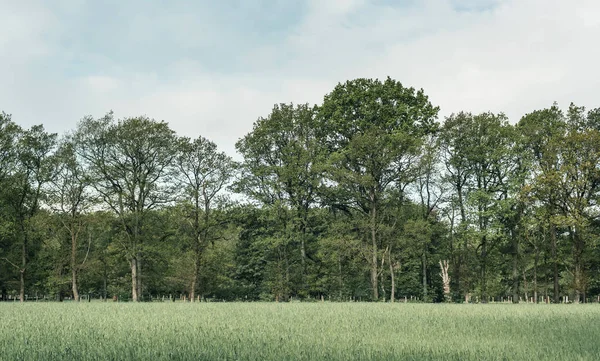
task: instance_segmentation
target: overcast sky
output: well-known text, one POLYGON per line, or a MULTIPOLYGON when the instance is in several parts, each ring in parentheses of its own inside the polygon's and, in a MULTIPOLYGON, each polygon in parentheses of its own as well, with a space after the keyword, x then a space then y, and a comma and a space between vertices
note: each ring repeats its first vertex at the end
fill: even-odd
POLYGON ((73 128, 84 115, 99 117, 112 109, 118 118, 141 115, 167 121, 179 134, 194 137, 202 135, 216 142, 224 150, 232 155, 235 142, 252 128, 252 124, 259 116, 267 116, 275 103, 320 103, 338 82, 360 77, 395 78, 405 85, 424 89, 434 104, 441 106, 441 117, 460 110, 505 112, 514 123, 526 112, 550 106, 555 100, 564 108, 572 101, 590 108, 600 107, 600 0, 249 0, 195 1, 159 0, 0 0, 0 110, 13 114, 13 120, 25 127, 42 122, 48 130, 61 133, 73 128))

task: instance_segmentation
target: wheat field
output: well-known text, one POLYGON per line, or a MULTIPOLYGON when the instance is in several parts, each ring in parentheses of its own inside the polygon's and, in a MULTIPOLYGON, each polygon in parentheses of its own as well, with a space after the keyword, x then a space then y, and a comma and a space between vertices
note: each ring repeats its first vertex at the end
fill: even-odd
POLYGON ((0 360, 295 360, 575 360, 600 360, 600 305, 517 305, 499 304, 479 305, 348 303, 105 303, 0 303, 0 360))

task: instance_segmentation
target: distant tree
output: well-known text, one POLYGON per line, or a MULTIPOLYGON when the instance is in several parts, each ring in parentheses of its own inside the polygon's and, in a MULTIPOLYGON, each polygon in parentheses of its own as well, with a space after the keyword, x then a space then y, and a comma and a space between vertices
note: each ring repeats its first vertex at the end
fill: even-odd
POLYGON ((176 154, 176 137, 166 122, 160 122, 144 117, 131 118, 115 121, 111 112, 103 118, 96 120, 90 117, 82 119, 74 135, 74 140, 79 155, 89 170, 93 186, 103 201, 118 217, 125 240, 121 244, 130 263, 132 286, 132 300, 139 301, 142 297, 142 265, 144 250, 144 239, 149 236, 145 232, 148 211, 173 202, 174 186, 172 175, 172 167, 176 154))
POLYGON ((91 178, 77 157, 73 142, 67 139, 61 143, 55 155, 55 175, 48 185, 46 190, 48 195, 48 204, 56 213, 63 230, 67 233, 70 240, 70 260, 72 292, 75 301, 79 301, 80 297, 77 280, 79 270, 87 259, 88 252, 82 261, 78 255, 80 248, 80 241, 86 231, 86 225, 89 220, 85 213, 90 212, 96 200, 91 191, 91 178))
POLYGON ((471 233, 476 239, 475 249, 478 262, 478 281, 481 300, 485 302, 489 296, 487 292, 488 270, 492 251, 496 251, 503 235, 498 232, 498 207, 500 202, 507 197, 508 179, 513 169, 512 149, 514 142, 512 128, 503 114, 484 113, 476 115, 468 113, 461 113, 451 116, 445 121, 443 134, 446 168, 449 174, 448 179, 454 189, 460 212, 459 232, 464 241, 464 252, 468 253, 467 227, 471 227, 471 233))
POLYGON ((559 264, 560 264, 557 239, 557 217, 559 213, 560 147, 566 133, 566 123, 564 113, 555 105, 550 108, 532 112, 524 116, 517 125, 517 130, 521 135, 522 148, 525 152, 521 155, 530 159, 531 168, 529 194, 539 205, 539 209, 536 213, 541 217, 533 218, 543 222, 539 226, 548 237, 550 249, 550 258, 552 266, 553 294, 555 303, 559 303, 559 264))
POLYGON ((567 113, 567 119, 568 133, 561 144, 560 193, 560 203, 564 216, 560 221, 568 230, 572 242, 573 258, 572 272, 573 276, 574 302, 578 303, 585 300, 588 281, 589 249, 599 244, 596 236, 590 233, 592 223, 598 216, 598 197, 600 189, 600 131, 597 127, 594 111, 586 115, 585 107, 579 107, 571 104, 567 113))
POLYGON ((280 104, 275 106, 268 118, 259 118, 255 123, 252 131, 235 145, 244 158, 241 177, 237 185, 238 190, 246 194, 252 199, 267 207, 277 207, 284 238, 292 240, 297 238, 301 265, 301 295, 306 296, 305 276, 307 272, 307 244, 310 233, 309 215, 311 207, 315 205, 319 195, 318 190, 322 183, 322 174, 324 153, 316 135, 318 128, 316 121, 316 110, 307 104, 295 106, 291 104, 280 104))
POLYGON ((12 249, 13 256, 3 258, 18 271, 20 284, 19 297, 21 302, 25 302, 25 293, 26 277, 29 267, 29 263, 38 247, 37 240, 33 233, 33 219, 40 210, 41 205, 46 195, 43 191, 43 187, 53 178, 53 153, 56 143, 56 134, 47 133, 41 125, 36 125, 27 130, 19 132, 15 147, 15 160, 14 167, 7 180, 4 188, 11 227, 14 241, 12 249), (18 261, 15 254, 19 254, 18 261))
POLYGON ((21 130, 19 126, 13 122, 10 115, 2 112, 0 114, 0 256, 2 260, 0 264, 0 286, 1 296, 3 300, 7 297, 8 268, 13 266, 7 262, 8 253, 13 239, 14 225, 9 209, 8 198, 10 194, 9 187, 11 174, 15 171, 17 159, 16 153, 17 143, 21 130))
POLYGON ((224 222, 219 217, 223 213, 215 212, 215 208, 224 205, 223 195, 225 188, 235 175, 236 165, 231 158, 224 153, 218 151, 216 144, 202 137, 193 140, 186 138, 180 139, 177 155, 175 159, 178 180, 182 187, 180 195, 184 201, 184 214, 189 223, 187 227, 189 230, 193 255, 192 280, 189 288, 190 301, 194 301, 199 280, 202 258, 208 245, 217 239, 219 228, 224 222))
POLYGON ((379 299, 378 277, 381 240, 378 236, 378 227, 386 191, 393 186, 402 187, 414 180, 420 147, 424 137, 434 129, 438 108, 433 106, 423 91, 405 87, 400 83, 389 78, 384 81, 368 79, 358 79, 337 85, 331 93, 325 96, 323 104, 319 111, 319 127, 322 131, 321 137, 331 153, 327 175, 336 203, 340 206, 353 209, 366 219, 364 238, 370 243, 371 255, 369 259, 373 300, 379 299))

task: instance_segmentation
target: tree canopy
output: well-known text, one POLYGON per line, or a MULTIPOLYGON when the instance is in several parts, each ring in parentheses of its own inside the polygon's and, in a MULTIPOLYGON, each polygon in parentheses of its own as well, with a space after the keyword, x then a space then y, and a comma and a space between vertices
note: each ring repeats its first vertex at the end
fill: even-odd
POLYGON ((589 302, 600 297, 600 108, 588 110, 574 104, 563 110, 557 104, 525 114, 521 119, 509 119, 501 113, 463 111, 438 120, 440 110, 425 92, 390 79, 353 79, 335 86, 318 105, 281 103, 255 122, 251 131, 235 143, 241 161, 219 150, 211 139, 176 134, 167 123, 143 116, 118 119, 111 112, 100 118, 84 117, 73 130, 60 137, 39 125, 24 130, 8 113, 0 113, 0 287, 2 300, 113 298, 143 301, 176 297, 187 300, 334 300, 456 302, 526 301, 531 302, 589 302))

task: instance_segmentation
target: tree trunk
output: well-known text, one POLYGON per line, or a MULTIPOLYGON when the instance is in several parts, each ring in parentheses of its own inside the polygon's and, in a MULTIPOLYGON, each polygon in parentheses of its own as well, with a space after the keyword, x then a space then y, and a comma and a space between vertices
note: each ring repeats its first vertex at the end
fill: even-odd
POLYGON ((137 273, 138 269, 137 262, 136 258, 132 258, 130 261, 131 270, 132 288, 132 299, 135 303, 139 301, 138 294, 138 277, 137 273))
POLYGON ((285 267, 285 278, 284 283, 285 281, 284 289, 285 291, 283 295, 284 295, 285 300, 288 300, 290 296, 290 265, 287 253, 287 247, 284 247, 283 251, 284 255, 285 267))
POLYGON ((72 287, 73 297, 76 302, 79 302, 80 296, 78 291, 77 276, 77 262, 76 258, 77 244, 77 238, 75 233, 71 231, 71 260, 72 282, 72 287))
POLYGON ((519 303, 519 279, 520 281, 518 266, 518 240, 513 230, 511 231, 512 241, 513 262, 512 273, 512 279, 513 283, 512 288, 512 303, 519 303))
POLYGON ((395 302, 395 289, 396 291, 395 283, 394 264, 393 264, 391 255, 392 253, 392 247, 390 247, 390 250, 388 256, 389 263, 389 267, 391 279, 390 301, 391 303, 395 302))
POLYGON ((73 297, 74 301, 79 302, 80 300, 80 296, 78 290, 77 277, 77 273, 75 269, 73 269, 72 272, 72 287, 73 297))
POLYGON ((376 233, 376 216, 377 216, 375 203, 373 205, 371 212, 371 226, 370 224, 371 232, 372 251, 371 270, 372 296, 374 301, 379 300, 378 287, 378 251, 376 233))
POLYGON ((534 303, 538 304, 538 296, 537 275, 537 270, 539 259, 539 252, 537 247, 536 246, 534 259, 533 278, 533 283, 534 291, 533 289, 534 297, 534 303))
POLYGON ((556 229, 551 220, 550 222, 550 229, 551 243, 553 263, 553 274, 554 302, 559 304, 559 278, 558 265, 557 250, 556 229))
POLYGON ((307 296, 306 277, 307 272, 306 267, 306 256, 305 241, 305 237, 304 232, 302 232, 301 237, 301 270, 302 268, 301 277, 301 288, 302 286, 301 292, 303 297, 307 296))
POLYGON ((481 247, 481 276, 480 274, 481 280, 480 279, 481 287, 481 303, 485 303, 487 299, 487 292, 486 288, 487 284, 487 268, 486 270, 487 262, 487 240, 486 236, 483 236, 481 247))
POLYGON ((198 251, 195 255, 194 266, 192 278, 192 281, 190 289, 190 302, 194 302, 196 295, 196 290, 198 282, 199 275, 200 269, 200 256, 198 251))
POLYGON ((440 273, 441 278, 442 276, 443 289, 444 297, 446 302, 451 302, 452 298, 450 288, 450 277, 448 273, 449 267, 448 260, 443 260, 445 261, 440 260, 439 263, 441 272, 440 273))
POLYGON ((142 264, 141 255, 138 254, 136 258, 137 273, 136 276, 137 280, 136 284, 137 288, 137 292, 138 300, 141 301, 143 300, 142 285, 142 264))
POLYGON ((423 300, 424 302, 428 302, 428 298, 427 277, 427 262, 426 253, 427 252, 423 251, 422 256, 422 276, 423 296, 423 300))
POLYGON ((103 297, 104 301, 107 301, 107 296, 108 296, 107 292, 108 274, 107 264, 105 259, 103 259, 103 297))
POLYGON ((25 300, 25 275, 27 264, 27 238, 25 237, 23 238, 22 249, 22 262, 20 272, 20 302, 24 302, 25 300))
POLYGON ((338 250, 337 258, 338 262, 339 283, 339 299, 341 302, 343 295, 344 282, 343 279, 343 273, 342 266, 341 257, 338 250))
POLYGON ((570 231, 573 235, 574 250, 575 270, 574 274, 575 276, 575 296, 574 303, 578 303, 582 302, 582 295, 584 292, 585 287, 584 282, 584 268, 582 258, 583 251, 584 247, 582 238, 577 228, 574 228, 570 231))
POLYGON ((579 264, 575 264, 575 294, 574 303, 576 304, 580 303, 581 297, 581 286, 580 288, 581 282, 581 268, 579 264))
MULTIPOLYGON (((460 297, 461 293, 460 283, 462 279, 462 287, 464 291, 462 295, 465 299, 469 299, 469 285, 468 287, 469 279, 468 280, 469 270, 466 264, 468 257, 468 237, 465 236, 464 232, 466 228, 466 213, 462 191, 462 186, 459 182, 457 186, 458 199, 461 219, 459 223, 459 235, 463 237, 462 251, 459 251, 459 258, 456 275, 457 287, 457 291, 460 297), (461 272, 461 268, 465 270, 465 273, 461 272)), ((456 247, 460 249, 460 245, 456 247)))
POLYGON ((528 290, 527 283, 526 274, 524 271, 523 273, 524 297, 526 303, 527 303, 529 298, 528 295, 527 288, 528 290))
POLYGON ((24 302, 25 300, 25 271, 26 270, 22 269, 20 271, 20 297, 19 295, 20 302, 24 302))
MULTIPOLYGON (((455 246, 455 230, 454 223, 455 225, 454 208, 452 211, 452 216, 450 220, 450 256, 450 260, 453 271, 454 277, 454 281, 453 286, 455 290, 460 290, 461 283, 460 282, 461 273, 460 272, 460 266, 462 262, 462 258, 460 254, 460 246, 455 246)), ((450 289, 450 284, 448 284, 448 292, 450 289)), ((452 295, 449 295, 451 300, 452 295)), ((450 302, 449 299, 445 301, 450 302)))

